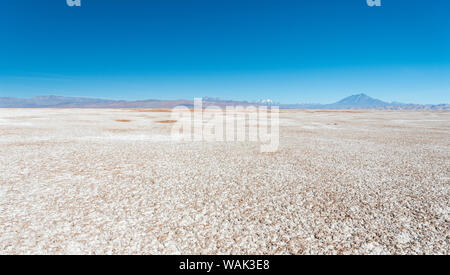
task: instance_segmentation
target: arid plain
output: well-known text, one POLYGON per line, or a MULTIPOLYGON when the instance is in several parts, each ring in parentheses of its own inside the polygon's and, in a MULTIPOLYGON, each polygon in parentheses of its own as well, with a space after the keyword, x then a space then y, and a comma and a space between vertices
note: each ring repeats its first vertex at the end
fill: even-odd
POLYGON ((261 153, 258 142, 171 142, 170 135, 173 120, 170 113, 163 110, 83 109, 0 109, 0 254, 206 254, 445 254, 450 254, 450 111, 281 111, 279 150, 273 153, 261 153))

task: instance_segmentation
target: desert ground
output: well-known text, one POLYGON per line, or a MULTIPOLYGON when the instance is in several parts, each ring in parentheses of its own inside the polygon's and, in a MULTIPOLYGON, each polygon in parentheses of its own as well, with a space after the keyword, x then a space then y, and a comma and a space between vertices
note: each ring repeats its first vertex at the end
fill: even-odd
POLYGON ((280 112, 280 140, 278 152, 261 154, 258 142, 172 142, 169 133, 174 122, 169 111, 161 110, 87 109, 0 109, 0 254, 313 254, 450 254, 450 112, 404 111, 286 111, 280 112))

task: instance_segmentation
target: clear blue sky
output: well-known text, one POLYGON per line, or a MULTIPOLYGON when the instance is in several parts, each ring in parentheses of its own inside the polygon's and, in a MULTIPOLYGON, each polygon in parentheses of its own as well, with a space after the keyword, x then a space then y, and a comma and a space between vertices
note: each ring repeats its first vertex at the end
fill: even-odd
POLYGON ((333 102, 349 95, 363 92, 383 100, 420 103, 450 103, 450 0, 382 0, 382 7, 368 7, 365 0, 251 0, 82 0, 82 7, 68 7, 65 0, 10 0, 1 2, 0 15, 0 96, 28 97, 47 94, 125 99, 142 99, 149 98, 170 99, 206 96, 248 100, 270 98, 283 103, 306 102, 333 102))

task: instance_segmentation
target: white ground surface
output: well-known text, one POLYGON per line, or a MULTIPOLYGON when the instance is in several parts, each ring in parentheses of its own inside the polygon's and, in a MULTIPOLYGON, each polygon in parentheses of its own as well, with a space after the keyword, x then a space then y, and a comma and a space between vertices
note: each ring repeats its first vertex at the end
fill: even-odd
POLYGON ((0 109, 0 254, 64 254, 68 253, 111 254, 171 254, 175 253, 196 254, 208 253, 217 254, 294 254, 405 253, 450 254, 450 112, 290 112, 281 114, 280 149, 275 153, 260 153, 259 144, 248 142, 189 142, 174 144, 168 138, 172 124, 157 122, 171 118, 169 113, 139 112, 128 110, 48 110, 0 109))

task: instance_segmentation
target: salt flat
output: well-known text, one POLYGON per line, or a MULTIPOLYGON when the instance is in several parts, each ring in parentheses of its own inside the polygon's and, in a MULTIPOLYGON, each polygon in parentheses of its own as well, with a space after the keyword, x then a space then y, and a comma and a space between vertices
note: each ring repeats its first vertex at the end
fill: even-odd
POLYGON ((361 112, 307 111, 283 111, 280 115, 280 144, 277 153, 261 153, 257 142, 185 142, 175 143, 170 140, 171 114, 165 111, 85 109, 0 109, 0 254, 65 254, 69 253, 110 254, 205 254, 405 254, 450 254, 450 112, 399 112, 367 111, 361 112))

